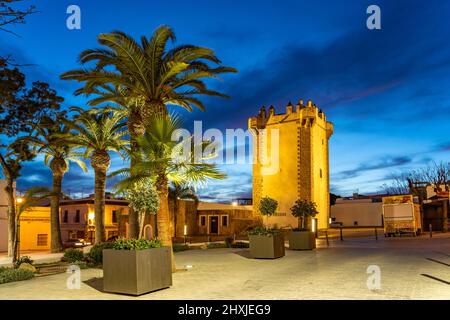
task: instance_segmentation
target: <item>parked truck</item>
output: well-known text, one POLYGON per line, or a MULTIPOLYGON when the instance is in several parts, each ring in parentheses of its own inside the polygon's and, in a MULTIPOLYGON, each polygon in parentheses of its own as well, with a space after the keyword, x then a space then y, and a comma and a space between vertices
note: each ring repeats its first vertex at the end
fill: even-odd
POLYGON ((413 195, 402 195, 400 196, 393 196, 383 197, 382 202, 384 233, 386 237, 405 234, 410 234, 414 236, 420 234, 422 230, 421 221, 420 205, 413 202, 413 195))

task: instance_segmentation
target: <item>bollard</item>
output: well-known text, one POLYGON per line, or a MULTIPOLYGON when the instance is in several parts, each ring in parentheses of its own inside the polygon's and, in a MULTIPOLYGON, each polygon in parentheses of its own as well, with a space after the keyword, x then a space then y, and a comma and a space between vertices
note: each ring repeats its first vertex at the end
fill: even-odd
POLYGON ((378 240, 377 228, 375 226, 375 239, 378 240))
POLYGON ((429 228, 430 238, 432 238, 432 224, 429 224, 429 228))
POLYGON ((343 241, 343 231, 341 226, 340 231, 340 240, 343 241))
POLYGON ((325 233, 326 235, 326 239, 327 247, 329 247, 329 240, 328 236, 328 232, 326 229, 325 233))

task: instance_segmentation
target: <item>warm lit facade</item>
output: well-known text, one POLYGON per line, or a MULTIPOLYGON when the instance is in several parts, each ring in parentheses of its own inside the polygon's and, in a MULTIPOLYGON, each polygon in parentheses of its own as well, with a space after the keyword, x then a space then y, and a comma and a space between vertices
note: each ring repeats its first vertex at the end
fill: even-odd
POLYGON ((252 206, 225 204, 218 203, 200 202, 197 209, 197 219, 195 229, 197 235, 215 235, 220 236, 235 235, 239 235, 246 231, 247 229, 255 226, 256 221, 253 217, 253 210, 252 206))
MULTIPOLYGON (((60 213, 61 235, 63 243, 67 242, 70 239, 85 239, 92 243, 95 241, 95 233, 94 220, 95 216, 94 211, 94 200, 93 196, 88 198, 65 200, 60 201, 60 213)), ((128 214, 128 201, 117 199, 107 198, 105 202, 105 221, 106 239, 116 236, 118 236, 119 227, 119 223, 123 216, 128 214)))
POLYGON ((33 207, 21 214, 20 223, 20 251, 46 251, 50 250, 51 229, 50 220, 50 207, 33 207))
MULTIPOLYGON (((46 251, 50 249, 50 207, 33 207, 21 214, 20 225, 20 248, 22 252, 27 251, 46 251)), ((5 190, 6 183, 4 180, 0 180, 0 252, 7 252, 8 248, 8 234, 7 211, 8 206, 7 197, 5 190)))
POLYGON ((328 227, 329 207, 329 165, 328 142, 333 132, 333 124, 327 121, 324 113, 320 110, 309 100, 306 106, 301 99, 295 107, 289 103, 286 108, 286 113, 276 115, 273 105, 268 112, 262 107, 258 115, 249 119, 249 128, 254 130, 255 135, 254 142, 253 186, 253 200, 254 212, 258 214, 258 205, 261 198, 266 196, 276 199, 279 203, 277 215, 269 219, 269 224, 275 227, 296 227, 299 221, 290 214, 290 209, 298 198, 316 202, 319 213, 317 217, 319 229, 328 227), (274 143, 277 131, 279 135, 278 150, 274 143))

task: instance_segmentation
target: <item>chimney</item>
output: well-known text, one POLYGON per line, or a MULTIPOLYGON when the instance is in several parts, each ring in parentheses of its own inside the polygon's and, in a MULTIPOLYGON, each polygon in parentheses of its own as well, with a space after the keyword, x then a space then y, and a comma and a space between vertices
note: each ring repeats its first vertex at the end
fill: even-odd
POLYGON ((293 111, 293 106, 291 102, 290 101, 286 107, 286 114, 291 114, 293 111))
POLYGON ((307 103, 307 107, 311 108, 312 106, 312 101, 309 99, 307 103))
POLYGON ((276 115, 275 114, 275 110, 272 104, 269 108, 269 117, 272 116, 276 115))
POLYGON ((266 119, 267 115, 266 111, 265 106, 262 106, 260 109, 260 113, 259 115, 264 119, 266 119))

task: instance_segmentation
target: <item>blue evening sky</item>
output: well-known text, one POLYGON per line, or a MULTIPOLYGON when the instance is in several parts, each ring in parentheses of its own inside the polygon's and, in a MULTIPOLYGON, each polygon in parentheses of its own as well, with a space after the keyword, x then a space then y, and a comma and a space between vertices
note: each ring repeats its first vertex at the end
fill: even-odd
MULTIPOLYGON (((450 102, 450 1, 349 1, 317 0, 313 1, 209 0, 176 1, 136 0, 125 1, 105 0, 42 0, 28 2, 35 4, 40 12, 28 18, 26 24, 10 28, 21 37, 0 31, 0 55, 12 54, 17 63, 34 65, 23 69, 30 81, 40 80, 49 82, 65 99, 65 105, 86 106, 86 99, 71 95, 79 84, 58 79, 62 72, 78 67, 77 56, 84 49, 96 47, 96 35, 119 29, 137 37, 148 36, 161 24, 171 25, 177 36, 176 44, 189 43, 213 48, 223 63, 238 68, 239 73, 226 76, 222 82, 211 82, 212 86, 231 95, 232 99, 206 99, 207 112, 184 113, 187 127, 191 127, 194 120, 203 120, 203 128, 246 128, 248 117, 256 114, 261 106, 275 105, 277 112, 284 112, 286 104, 290 101, 295 104, 300 99, 312 99, 334 124, 335 132, 330 141, 330 191, 342 195, 377 192, 395 174, 449 159, 450 148, 449 127, 450 102), (372 3, 381 7, 382 30, 366 29, 366 9, 372 3), (81 7, 81 30, 67 30, 66 25, 66 9, 71 3, 81 7)), ((200 191, 203 196, 222 200, 251 195, 251 165, 222 165, 229 176, 227 180, 212 183, 200 191)), ((50 171, 39 158, 25 166, 18 187, 23 190, 32 185, 51 184, 50 171)), ((71 193, 90 193, 93 188, 93 173, 85 174, 73 165, 65 178, 64 190, 71 193)), ((112 170, 127 165, 114 157, 112 170)))

